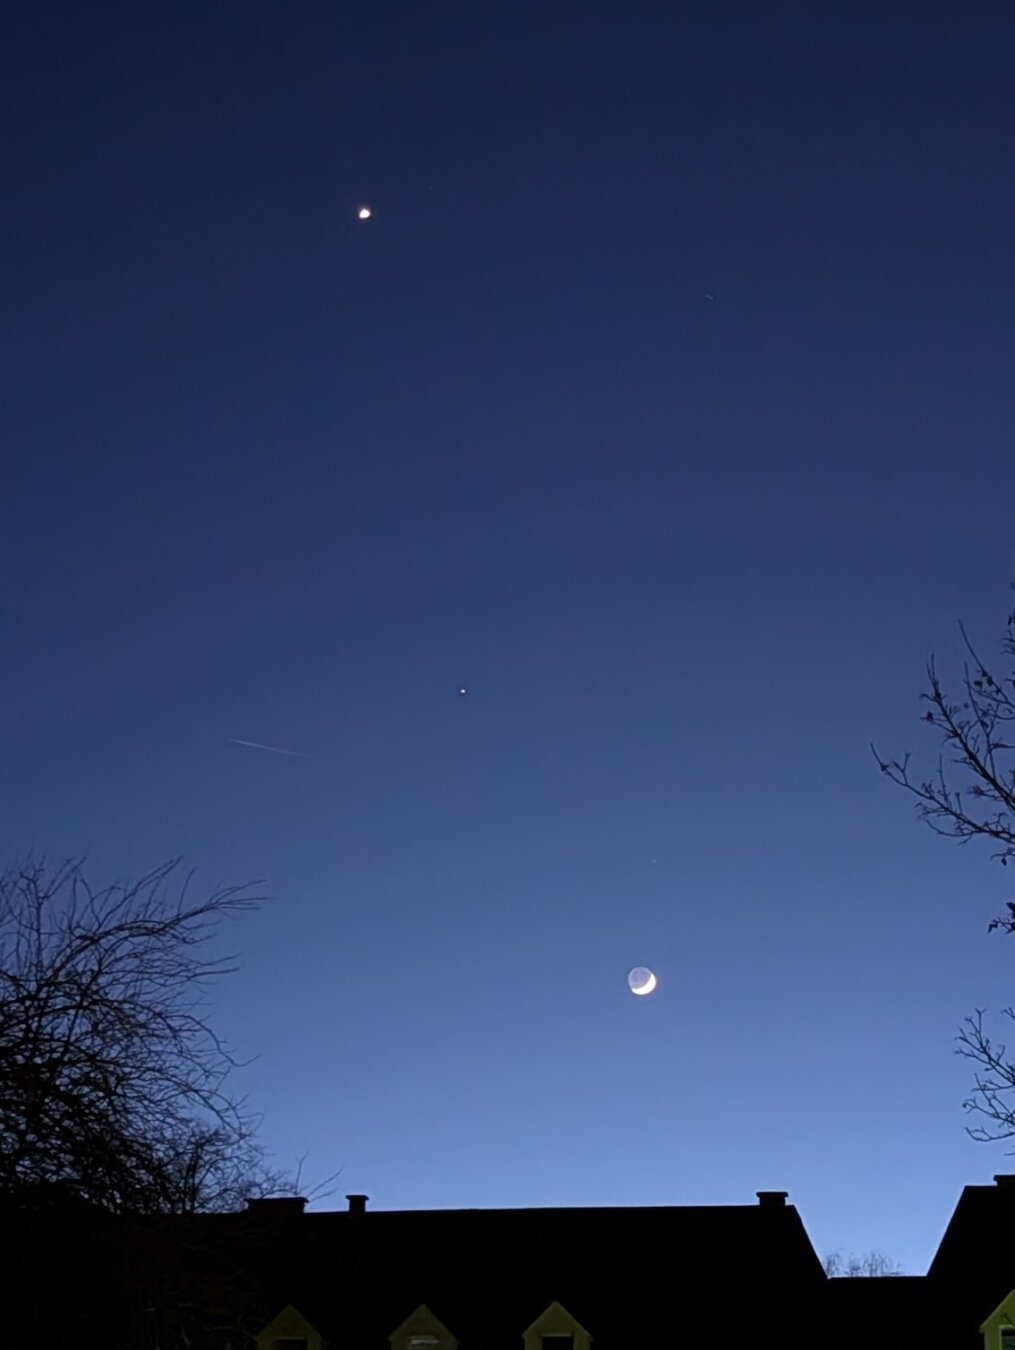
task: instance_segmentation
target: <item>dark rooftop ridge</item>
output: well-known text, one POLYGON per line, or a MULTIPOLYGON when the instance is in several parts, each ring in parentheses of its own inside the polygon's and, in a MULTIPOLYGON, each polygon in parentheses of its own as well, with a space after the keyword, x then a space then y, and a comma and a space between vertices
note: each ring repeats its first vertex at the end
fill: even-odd
POLYGON ((307 1201, 306 1197, 290 1196, 270 1197, 248 1198, 246 1202, 247 1212, 255 1212, 265 1214, 303 1214, 307 1201))

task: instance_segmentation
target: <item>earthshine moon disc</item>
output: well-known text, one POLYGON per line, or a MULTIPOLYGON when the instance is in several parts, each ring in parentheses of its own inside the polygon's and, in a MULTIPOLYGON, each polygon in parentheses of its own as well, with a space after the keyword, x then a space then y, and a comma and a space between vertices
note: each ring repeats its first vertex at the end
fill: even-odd
POLYGON ((645 996, 652 993, 657 985, 657 978, 651 970, 645 967, 634 967, 628 975, 628 986, 632 993, 638 996, 645 996))

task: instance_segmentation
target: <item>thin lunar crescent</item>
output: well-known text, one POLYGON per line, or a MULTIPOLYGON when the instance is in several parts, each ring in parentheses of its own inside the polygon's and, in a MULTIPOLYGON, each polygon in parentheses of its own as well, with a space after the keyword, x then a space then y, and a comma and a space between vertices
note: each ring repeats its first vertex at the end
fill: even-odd
POLYGON ((644 996, 651 994, 657 987, 657 979, 654 973, 646 967, 635 967, 628 976, 628 985, 633 995, 644 996))

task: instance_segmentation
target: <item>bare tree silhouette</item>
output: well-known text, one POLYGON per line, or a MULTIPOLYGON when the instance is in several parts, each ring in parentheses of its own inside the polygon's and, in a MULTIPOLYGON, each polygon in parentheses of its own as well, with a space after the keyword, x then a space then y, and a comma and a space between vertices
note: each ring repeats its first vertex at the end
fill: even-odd
POLYGON ((107 1320, 111 1301, 126 1345, 244 1344, 251 1297, 248 1260, 266 1234, 265 1226, 216 1225, 215 1215, 243 1209, 246 1199, 296 1191, 301 1179, 272 1168, 256 1136, 257 1120, 227 1090, 226 1078, 238 1062, 205 1020, 208 982, 236 970, 231 958, 209 959, 204 952, 220 921, 257 907, 249 887, 221 887, 202 900, 190 899, 192 876, 181 875, 179 860, 165 863, 134 882, 92 889, 78 859, 53 867, 32 860, 0 874, 0 1217, 17 1245, 18 1307, 29 1343, 41 1345, 69 1330, 55 1326, 51 1282, 58 1268, 75 1281, 73 1335, 86 1344, 89 1318, 98 1319, 104 1345, 117 1344, 107 1320), (57 1259, 60 1243, 68 1243, 65 1261, 57 1259))
POLYGON ((872 1251, 860 1256, 852 1254, 845 1259, 840 1250, 835 1250, 827 1255, 823 1263, 826 1275, 830 1278, 845 1277, 875 1277, 898 1276, 904 1273, 898 1265, 879 1251, 872 1251))
MULTIPOLYGON (((928 688, 920 697, 931 706, 921 720, 939 733, 942 744, 934 776, 924 779, 911 776, 909 753, 896 760, 884 760, 872 744, 871 748, 881 772, 917 798, 917 814, 938 834, 957 839, 963 845, 980 838, 1001 846, 990 855, 1005 868, 1015 855, 1015 611, 1009 614, 999 653, 1012 664, 1005 675, 994 675, 978 655, 961 623, 959 627, 968 658, 963 670, 964 701, 955 701, 945 692, 932 655, 927 666, 928 688), (965 789, 954 785, 956 772, 965 783, 965 789)), ((966 1111, 984 1116, 993 1126, 966 1127, 970 1136, 980 1142, 995 1141, 1015 1136, 1015 1061, 1006 1060, 1006 1045, 992 1042, 983 1029, 983 1009, 977 1009, 975 1016, 964 1019, 956 1052, 980 1065, 972 1095, 962 1104, 966 1111)), ((1015 934, 1015 900, 1005 901, 1007 913, 990 920, 987 930, 1015 934)), ((1015 1008, 1003 1009, 1004 1016, 1015 1020, 1015 1008)))

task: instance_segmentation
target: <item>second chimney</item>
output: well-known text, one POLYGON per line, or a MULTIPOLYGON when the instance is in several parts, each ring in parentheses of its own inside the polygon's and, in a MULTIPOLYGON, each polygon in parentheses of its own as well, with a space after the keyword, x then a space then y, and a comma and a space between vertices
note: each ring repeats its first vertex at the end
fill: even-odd
POLYGON ((760 1206, 769 1208, 784 1207, 789 1192, 781 1191, 760 1191, 756 1193, 760 1206))
POLYGON ((366 1194, 347 1194, 346 1198, 348 1202, 348 1212, 354 1214, 363 1214, 366 1210, 366 1205, 369 1198, 366 1194))

